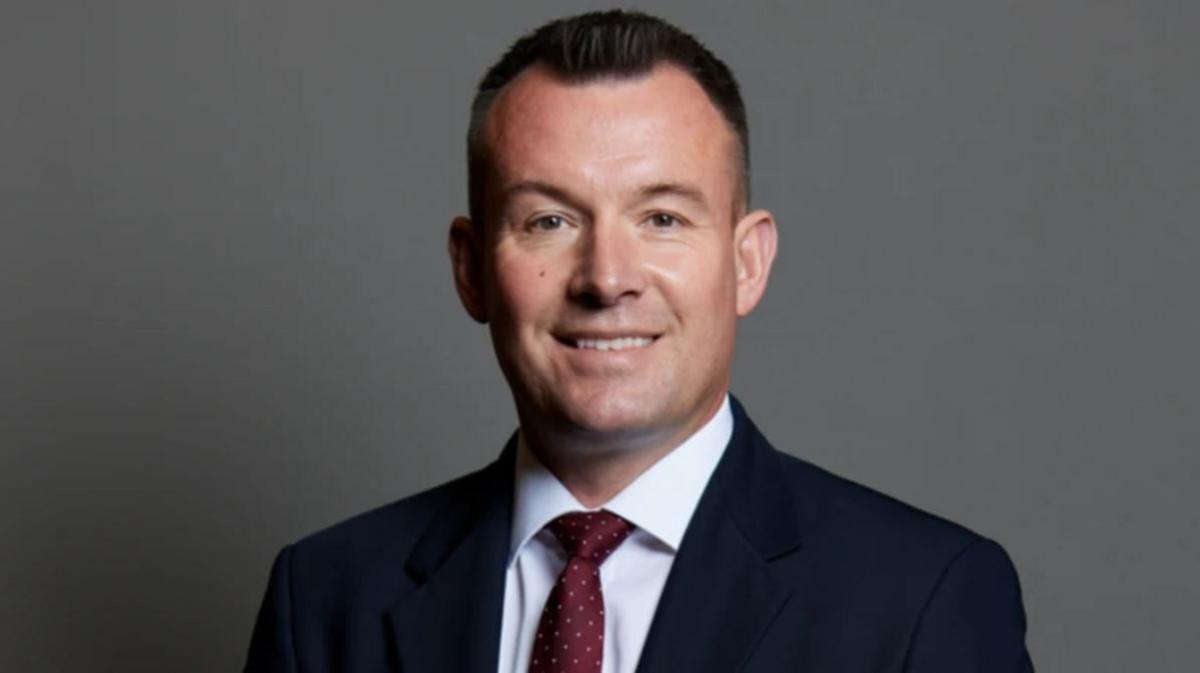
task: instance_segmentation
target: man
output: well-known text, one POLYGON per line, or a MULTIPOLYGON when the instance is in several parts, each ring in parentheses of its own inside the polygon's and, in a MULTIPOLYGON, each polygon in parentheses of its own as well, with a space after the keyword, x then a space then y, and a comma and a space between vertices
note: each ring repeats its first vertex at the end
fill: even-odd
POLYGON ((458 294, 470 317, 489 325, 496 354, 513 395, 521 426, 496 462, 481 471, 342 523, 286 548, 277 559, 250 649, 248 671, 695 672, 1030 671, 1019 588, 1009 559, 995 543, 773 450, 728 392, 736 320, 752 311, 764 293, 776 250, 776 226, 770 212, 748 209, 747 122, 736 84, 726 67, 691 37, 659 20, 636 13, 606 12, 556 21, 517 42, 482 80, 469 133, 470 217, 453 221, 449 247, 458 294))

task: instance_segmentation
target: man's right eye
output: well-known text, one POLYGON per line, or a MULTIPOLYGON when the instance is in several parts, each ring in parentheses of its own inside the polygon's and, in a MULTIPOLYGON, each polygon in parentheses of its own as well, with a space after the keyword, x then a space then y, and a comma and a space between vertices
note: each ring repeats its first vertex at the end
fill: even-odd
POLYGON ((530 228, 541 231, 552 231, 560 229, 566 222, 561 216, 555 215, 547 215, 539 217, 532 221, 530 228))

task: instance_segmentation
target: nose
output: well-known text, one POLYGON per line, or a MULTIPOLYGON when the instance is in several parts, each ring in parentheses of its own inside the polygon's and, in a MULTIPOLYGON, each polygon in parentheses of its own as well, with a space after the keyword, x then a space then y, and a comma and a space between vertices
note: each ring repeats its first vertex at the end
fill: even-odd
POLYGON ((644 288, 645 276, 635 227, 616 220, 594 221, 579 242, 578 262, 568 289, 572 298, 588 307, 597 308, 614 306, 624 298, 639 296, 644 288))

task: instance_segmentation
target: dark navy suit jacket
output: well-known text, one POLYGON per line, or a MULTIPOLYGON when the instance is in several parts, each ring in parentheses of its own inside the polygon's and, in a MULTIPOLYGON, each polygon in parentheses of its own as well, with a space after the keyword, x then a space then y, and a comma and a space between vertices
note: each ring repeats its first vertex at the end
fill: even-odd
MULTIPOLYGON (((1024 643, 1025 621, 1016 571, 1000 546, 963 528, 838 477, 772 448, 734 399, 734 430, 730 443, 700 501, 684 537, 655 614, 636 673, 790 673, 1013 673, 1033 671, 1024 643)), ((255 673, 368 672, 495 673, 497 666, 512 500, 514 442, 510 441, 498 460, 483 470, 341 523, 286 548, 278 556, 252 638, 246 670, 255 673)))

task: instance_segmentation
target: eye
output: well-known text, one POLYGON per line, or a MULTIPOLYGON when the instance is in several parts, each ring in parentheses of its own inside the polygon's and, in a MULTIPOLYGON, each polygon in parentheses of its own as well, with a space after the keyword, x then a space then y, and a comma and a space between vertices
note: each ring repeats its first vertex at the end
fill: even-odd
POLYGON ((531 223, 530 228, 540 231, 554 231, 562 228, 565 224, 565 219, 558 215, 547 215, 534 219, 531 223))
POLYGON ((663 213, 655 213, 650 216, 649 221, 655 228, 665 229, 674 227, 680 225, 680 220, 676 217, 668 213, 663 213))

